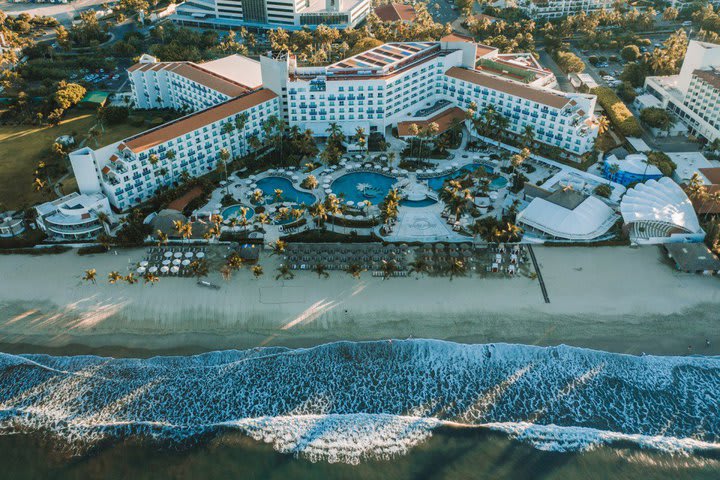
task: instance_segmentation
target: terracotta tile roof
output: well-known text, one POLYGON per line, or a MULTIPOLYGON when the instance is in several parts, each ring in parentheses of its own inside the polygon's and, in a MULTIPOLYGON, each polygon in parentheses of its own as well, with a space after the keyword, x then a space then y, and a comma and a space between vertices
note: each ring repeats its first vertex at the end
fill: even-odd
POLYGON ((490 53, 497 52, 497 48, 478 43, 477 45, 476 58, 480 58, 485 56, 490 53))
POLYGON ((188 116, 178 119, 125 140, 128 148, 136 154, 168 141, 196 130, 202 127, 228 117, 275 98, 276 94, 266 89, 261 89, 188 116))
POLYGON ((102 173, 105 174, 109 173, 110 172, 110 168, 107 166, 106 166, 102 169, 102 173))
POLYGON ((426 121, 403 121, 398 123, 398 135, 401 137, 406 137, 411 136, 409 129, 412 124, 415 124, 419 127, 424 127, 433 122, 438 124, 440 134, 448 130, 456 119, 461 121, 465 119, 465 112, 458 107, 454 107, 440 113, 426 121))
POLYGON ((395 3, 391 3, 375 7, 374 12, 380 20, 388 22, 403 20, 401 21, 411 22, 415 20, 416 16, 416 12, 413 6, 404 4, 395 3))
POLYGON ((696 76, 712 86, 717 89, 720 89, 720 73, 714 70, 695 70, 691 73, 696 76))
MULTIPOLYGON (((691 201, 697 214, 716 214, 720 213, 720 202, 705 198, 691 198, 691 201)), ((714 194, 720 192, 720 185, 708 185, 706 188, 708 194, 714 194)), ((685 190, 689 197, 689 193, 686 186, 685 190)))
POLYGON ((713 167, 711 168, 699 168, 699 172, 704 176, 714 185, 720 185, 720 167, 713 167))
POLYGON ((487 87, 494 90, 506 93, 555 108, 559 109, 568 104, 569 100, 567 97, 544 90, 534 88, 514 82, 504 80, 467 69, 456 67, 451 67, 446 73, 448 76, 478 85, 487 87))
POLYGON ((465 42, 472 43, 475 41, 473 37, 455 32, 453 32, 441 38, 440 42, 465 42))
POLYGON ((121 143, 118 147, 118 151, 122 151, 126 148, 128 147, 123 143, 121 143))
POLYGON ((115 154, 114 154, 108 159, 112 162, 114 162, 118 160, 118 156, 115 154))

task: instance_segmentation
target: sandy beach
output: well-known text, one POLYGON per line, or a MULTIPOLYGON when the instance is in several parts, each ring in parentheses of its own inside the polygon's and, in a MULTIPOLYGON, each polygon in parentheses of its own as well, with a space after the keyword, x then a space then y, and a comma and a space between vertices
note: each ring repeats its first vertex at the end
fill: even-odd
POLYGON ((475 343, 502 342, 542 345, 566 344, 632 354, 720 354, 720 334, 718 327, 720 279, 679 273, 666 262, 658 247, 550 248, 536 247, 536 253, 551 303, 545 304, 538 281, 527 278, 395 278, 384 281, 365 272, 359 281, 342 272, 331 272, 327 280, 302 271, 292 280, 274 280, 277 257, 261 256, 266 275, 257 281, 246 268, 225 282, 215 271, 207 279, 221 286, 217 291, 197 286, 193 278, 163 278, 157 285, 112 285, 106 281, 108 271, 126 272, 129 264, 142 258, 143 250, 124 250, 114 254, 79 256, 73 252, 44 256, 0 256, 0 350, 17 352, 96 353, 107 355, 148 355, 160 353, 189 353, 211 350, 271 345, 308 346, 331 341, 423 337, 475 343), (81 276, 88 267, 98 269, 97 285, 81 281, 81 276))

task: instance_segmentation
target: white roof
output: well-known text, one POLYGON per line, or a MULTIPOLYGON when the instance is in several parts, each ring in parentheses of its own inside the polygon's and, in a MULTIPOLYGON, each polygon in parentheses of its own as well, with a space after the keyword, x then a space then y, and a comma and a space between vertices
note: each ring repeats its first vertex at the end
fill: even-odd
POLYGON ((645 141, 640 138, 632 137, 626 137, 627 140, 633 147, 637 152, 645 152, 652 151, 645 141))
POLYGON ((643 154, 628 154, 624 160, 620 160, 613 155, 609 157, 605 160, 606 163, 611 165, 615 164, 618 165, 620 171, 640 175, 662 175, 661 171, 654 165, 646 164, 647 156, 643 154))
POLYGON ((200 64, 202 68, 223 77, 251 88, 257 88, 262 86, 262 79, 260 62, 238 54, 236 54, 200 64))
POLYGON ((633 188, 628 190, 621 202, 621 213, 625 223, 642 222, 660 222, 671 224, 690 232, 697 233, 702 231, 690 200, 680 186, 668 177, 664 177, 658 180, 651 180, 637 185, 633 188))
POLYGON ((607 232, 613 225, 617 218, 612 209, 596 197, 590 196, 574 209, 568 209, 539 197, 532 200, 528 206, 517 215, 518 222, 542 231, 553 236, 567 239, 588 240, 596 238, 607 232))
POLYGON ((663 108, 662 102, 653 95, 649 94, 643 94, 635 97, 635 102, 641 105, 641 108, 663 108))
POLYGON ((688 182, 695 172, 700 173, 698 169, 705 168, 710 168, 714 166, 701 152, 668 152, 666 153, 677 167, 674 173, 674 176, 676 180, 682 183, 688 182))

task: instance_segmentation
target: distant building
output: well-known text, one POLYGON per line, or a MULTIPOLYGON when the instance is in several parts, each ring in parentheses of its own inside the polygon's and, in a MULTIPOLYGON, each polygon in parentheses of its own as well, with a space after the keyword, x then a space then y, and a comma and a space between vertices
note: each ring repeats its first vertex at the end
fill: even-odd
POLYGON ((603 169, 603 176, 613 181, 621 184, 627 186, 633 183, 642 182, 653 179, 659 179, 664 176, 659 169, 654 165, 647 163, 647 156, 643 154, 631 154, 626 156, 623 160, 618 159, 615 155, 610 155, 605 159, 603 169), (613 171, 614 165, 618 171, 613 171))
POLYGON ((720 273, 720 259, 713 253, 709 249, 704 243, 678 244, 671 244, 664 245, 664 248, 669 258, 673 260, 678 270, 689 273, 694 273, 708 275, 720 273))
POLYGON ((4 237, 4 238, 17 236, 25 231, 25 225, 24 216, 23 212, 9 211, 0 212, 0 237, 4 237))
POLYGON ((408 22, 413 22, 416 17, 416 10, 412 5, 399 3, 389 3, 387 4, 379 5, 374 10, 375 15, 381 20, 387 22, 399 21, 408 22))
POLYGON ((578 14, 582 12, 588 13, 597 10, 608 9, 612 9, 613 5, 613 0, 515 0, 508 0, 504 3, 509 7, 512 3, 525 12, 532 18, 538 18, 547 19, 564 17, 578 14))
POLYGON ((105 214, 112 220, 112 212, 107 197, 101 194, 80 194, 76 192, 53 201, 44 203, 35 207, 37 214, 36 224, 50 237, 59 240, 92 240, 102 233, 107 231, 108 226, 101 221, 100 214, 105 214))
POLYGON ((544 191, 538 187, 534 187, 528 194, 533 197, 528 206, 517 214, 516 223, 528 233, 543 239, 554 240, 592 241, 606 234, 618 220, 619 216, 607 205, 595 196, 587 195, 571 190, 558 190, 554 192, 544 191))
POLYGON ((638 244, 654 244, 703 241, 705 234, 700 225, 690 200, 679 185, 666 176, 658 180, 650 180, 645 183, 641 183, 628 190, 621 202, 620 209, 625 224, 625 228, 632 242, 638 244))
POLYGON ((371 0, 197 0, 187 0, 178 6, 172 20, 182 25, 231 28, 243 26, 253 29, 270 29, 279 27, 288 30, 295 30, 303 28, 316 28, 319 24, 340 28, 354 27, 368 16, 371 8, 371 0))
POLYGON ((701 170, 711 168, 716 166, 720 166, 720 162, 711 162, 700 152, 666 152, 669 158, 675 163, 676 167, 672 177, 678 184, 688 184, 695 173, 699 175, 704 184, 708 185, 711 183, 702 176, 701 170))
POLYGON ((712 195, 720 193, 720 167, 713 167, 711 168, 703 168, 699 169, 699 175, 702 180, 708 195, 701 198, 691 198, 695 210, 698 215, 716 215, 720 214, 720 200, 716 200, 712 195))
POLYGON ((718 107, 720 103, 720 45, 692 40, 689 44, 679 75, 647 77, 645 83, 646 91, 657 98, 663 107, 667 109, 676 116, 687 126, 690 133, 704 140, 711 141, 720 138, 720 111, 718 107))

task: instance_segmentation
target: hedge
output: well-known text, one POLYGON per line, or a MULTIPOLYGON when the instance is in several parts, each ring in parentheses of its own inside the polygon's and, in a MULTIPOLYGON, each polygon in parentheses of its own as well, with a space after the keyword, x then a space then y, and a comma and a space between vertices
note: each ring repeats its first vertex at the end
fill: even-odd
POLYGON ((625 136, 638 137, 642 135, 642 130, 638 121, 618 96, 609 87, 595 87, 591 92, 596 95, 600 104, 606 112, 610 120, 620 133, 625 136))

